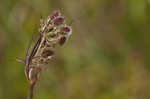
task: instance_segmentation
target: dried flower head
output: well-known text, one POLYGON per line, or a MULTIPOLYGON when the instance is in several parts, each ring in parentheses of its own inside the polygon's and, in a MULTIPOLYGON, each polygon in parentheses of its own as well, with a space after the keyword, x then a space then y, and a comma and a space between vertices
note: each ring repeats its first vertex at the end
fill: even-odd
POLYGON ((41 70, 45 70, 46 68, 42 65, 48 64, 49 62, 52 58, 54 54, 54 52, 56 45, 61 45, 65 44, 65 43, 71 34, 72 32, 71 26, 69 26, 66 24, 64 16, 61 15, 60 11, 57 10, 55 11, 45 19, 40 19, 40 23, 39 32, 40 34, 34 45, 34 46, 30 54, 29 54, 28 50, 27 52, 25 60, 19 59, 17 60, 22 61, 26 64, 23 66, 25 67, 24 69, 26 77, 30 84, 33 84, 37 82, 41 70))

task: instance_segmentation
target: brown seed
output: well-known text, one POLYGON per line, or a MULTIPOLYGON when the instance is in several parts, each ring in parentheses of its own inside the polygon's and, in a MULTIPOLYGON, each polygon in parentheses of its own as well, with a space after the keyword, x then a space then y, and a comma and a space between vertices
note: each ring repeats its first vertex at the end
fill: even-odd
POLYGON ((66 43, 67 38, 64 36, 60 38, 59 43, 60 45, 64 45, 65 41, 66 43))
POLYGON ((63 16, 59 16, 57 17, 56 17, 53 21, 55 25, 59 25, 63 23, 64 21, 64 17, 63 16))
POLYGON ((42 54, 42 57, 47 58, 49 56, 55 55, 53 54, 55 53, 51 50, 44 50, 42 54))
POLYGON ((69 30, 71 30, 69 26, 63 26, 65 27, 61 27, 60 31, 64 33, 67 33, 71 31, 69 30))

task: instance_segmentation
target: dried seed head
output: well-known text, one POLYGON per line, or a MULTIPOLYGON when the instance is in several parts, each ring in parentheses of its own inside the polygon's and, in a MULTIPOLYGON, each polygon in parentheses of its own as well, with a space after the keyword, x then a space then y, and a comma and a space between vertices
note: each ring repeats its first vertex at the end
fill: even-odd
MULTIPOLYGON (((61 16, 61 13, 57 10, 53 12, 47 19, 43 20, 42 20, 40 29, 38 29, 42 31, 41 32, 43 35, 44 40, 41 45, 41 48, 46 49, 48 48, 46 47, 55 48, 56 45, 64 45, 65 41, 66 42, 70 35, 72 31, 71 27, 67 25, 66 25, 64 16, 61 16)), ((48 58, 46 57, 51 56, 55 53, 53 51, 48 49, 49 50, 45 50, 41 52, 40 56, 44 57, 42 58, 48 58)))
POLYGON ((25 63, 25 74, 30 84, 32 84, 36 82, 37 81, 41 70, 44 70, 44 68, 40 67, 41 65, 48 64, 49 62, 49 60, 51 60, 54 54, 54 51, 51 49, 54 49, 56 45, 63 45, 68 39, 72 31, 71 27, 67 25, 66 26, 65 20, 63 16, 61 16, 61 13, 57 10, 56 10, 49 16, 48 17, 48 18, 43 20, 41 17, 40 21, 40 25, 39 29, 40 35, 36 42, 35 43, 33 47, 33 49, 32 46, 30 46, 32 49, 30 54, 27 50, 26 59, 21 61, 25 63))
MULTIPOLYGON (((45 39, 43 43, 40 45, 42 45, 41 48, 49 47, 54 48, 58 45, 64 45, 72 32, 71 26, 69 26, 65 23, 65 19, 63 15, 62 17, 61 14, 58 10, 54 11, 47 19, 41 21, 43 22, 40 23, 43 23, 40 28, 42 35, 43 33, 43 38, 45 39)), ((53 55, 53 51, 50 50, 49 52, 47 51, 48 52, 44 51, 40 53, 44 55, 42 55, 40 56, 47 57, 49 54, 49 57, 52 53, 53 55), (50 53, 48 54, 45 53, 50 53)))

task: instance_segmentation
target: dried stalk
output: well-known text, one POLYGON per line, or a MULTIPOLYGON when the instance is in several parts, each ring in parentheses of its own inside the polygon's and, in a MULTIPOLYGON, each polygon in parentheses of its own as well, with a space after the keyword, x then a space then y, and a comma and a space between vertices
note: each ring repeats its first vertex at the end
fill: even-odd
POLYGON ((27 95, 27 99, 33 99, 34 90, 35 84, 34 82, 33 84, 29 84, 29 87, 27 95))

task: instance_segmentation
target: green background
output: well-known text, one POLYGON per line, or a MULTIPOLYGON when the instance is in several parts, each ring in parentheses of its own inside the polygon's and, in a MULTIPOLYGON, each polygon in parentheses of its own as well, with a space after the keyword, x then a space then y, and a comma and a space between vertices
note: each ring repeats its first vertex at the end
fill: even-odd
POLYGON ((16 57, 25 57, 26 49, 32 34, 35 32, 38 34, 38 29, 40 17, 42 15, 45 19, 53 10, 60 9, 69 24, 73 19, 72 28, 73 32, 67 43, 63 47, 58 47, 55 51, 55 57, 48 66, 48 71, 43 71, 35 87, 34 94, 34 99, 150 99, 150 0, 0 0, 0 99, 26 99, 26 95, 28 87, 23 68, 23 64, 15 61, 16 57))

